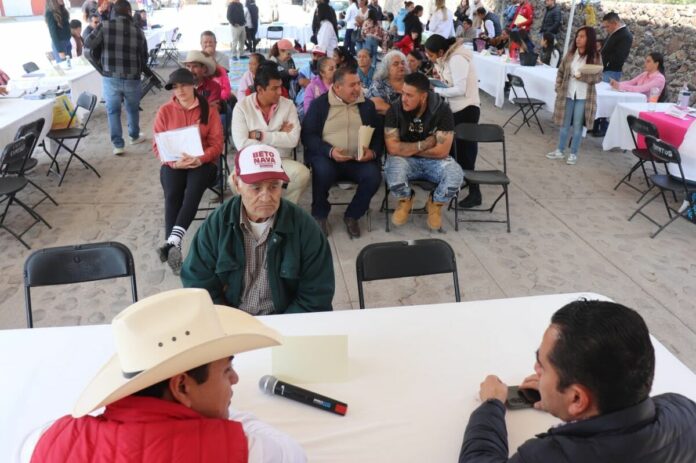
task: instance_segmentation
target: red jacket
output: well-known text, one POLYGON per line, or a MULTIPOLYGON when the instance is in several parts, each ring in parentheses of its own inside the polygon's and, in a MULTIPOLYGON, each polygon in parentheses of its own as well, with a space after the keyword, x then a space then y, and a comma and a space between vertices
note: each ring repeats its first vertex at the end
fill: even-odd
MULTIPOLYGON (((217 110, 211 104, 209 111, 208 124, 200 124, 200 108, 197 101, 193 108, 186 109, 178 103, 174 96, 170 101, 165 104, 159 109, 155 119, 153 130, 154 134, 198 124, 200 134, 204 153, 200 158, 202 163, 209 163, 216 162, 223 150, 223 139, 222 124, 217 110)), ((155 155, 159 156, 155 138, 153 136, 153 148, 155 155)))
POLYGON ((393 46, 399 49, 403 54, 407 56, 414 48, 414 41, 410 35, 406 35, 399 41, 394 43, 393 46))
POLYGON ((32 456, 31 463, 98 463, 102 462, 119 463, 170 463, 176 461, 191 463, 246 463, 248 459, 248 445, 241 423, 228 420, 207 418, 180 404, 153 398, 129 396, 106 407, 104 414, 96 417, 90 416, 75 418, 69 415, 59 419, 41 436, 32 456))
POLYGON ((225 101, 229 100, 232 95, 232 92, 229 78, 227 72, 223 66, 217 65, 216 69, 216 73, 212 76, 212 80, 216 82, 220 87, 220 98, 225 101))
POLYGON ((527 20, 521 23, 517 26, 520 30, 524 30, 529 31, 532 25, 534 16, 533 7, 529 1, 525 1, 522 5, 519 6, 513 19, 509 26, 511 29, 515 26, 515 22, 518 16, 522 16, 527 20))

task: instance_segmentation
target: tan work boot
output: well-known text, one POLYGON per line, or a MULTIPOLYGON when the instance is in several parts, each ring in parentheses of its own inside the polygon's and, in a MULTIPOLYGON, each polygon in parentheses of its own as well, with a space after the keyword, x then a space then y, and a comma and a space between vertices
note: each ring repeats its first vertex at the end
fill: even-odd
POLYGON ((431 196, 429 196, 426 205, 426 210, 428 214, 427 224, 429 228, 433 231, 440 230, 442 226, 442 207, 446 204, 443 202, 434 202, 431 196))
POLYGON ((409 198, 405 198, 399 199, 399 203, 392 216, 392 222, 395 226, 399 226, 403 225, 407 222, 412 208, 413 202, 413 194, 411 194, 409 198))

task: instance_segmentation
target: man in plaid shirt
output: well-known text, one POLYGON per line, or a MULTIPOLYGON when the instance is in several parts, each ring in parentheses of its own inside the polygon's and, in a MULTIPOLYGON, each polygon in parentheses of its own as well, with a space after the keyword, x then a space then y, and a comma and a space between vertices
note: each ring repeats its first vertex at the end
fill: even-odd
POLYGON ((103 91, 107 110, 111 141, 113 145, 113 153, 121 156, 124 152, 124 142, 121 123, 121 102, 125 101, 128 124, 128 129, 131 145, 145 141, 144 135, 140 133, 139 122, 139 103, 141 95, 140 78, 146 67, 148 51, 147 43, 143 32, 133 24, 131 6, 127 0, 117 0, 113 6, 116 14, 115 19, 105 21, 92 32, 85 42, 85 47, 90 49, 95 57, 100 56, 103 79, 103 91))

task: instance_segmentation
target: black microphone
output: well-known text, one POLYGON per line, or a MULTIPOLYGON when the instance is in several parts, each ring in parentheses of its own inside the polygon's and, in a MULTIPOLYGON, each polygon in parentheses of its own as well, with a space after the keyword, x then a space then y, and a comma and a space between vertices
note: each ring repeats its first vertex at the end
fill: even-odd
POLYGON ((343 416, 347 413, 347 404, 336 400, 279 380, 275 377, 270 375, 265 375, 260 379, 259 384, 260 389, 267 394, 278 395, 308 405, 343 416))

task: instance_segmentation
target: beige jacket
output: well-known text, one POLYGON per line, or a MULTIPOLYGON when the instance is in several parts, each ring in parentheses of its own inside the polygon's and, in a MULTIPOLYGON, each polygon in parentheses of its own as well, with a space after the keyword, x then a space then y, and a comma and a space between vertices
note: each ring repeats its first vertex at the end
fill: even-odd
POLYGON ((443 82, 447 84, 449 88, 435 88, 434 91, 447 100, 453 113, 458 112, 469 106, 480 106, 478 82, 478 78, 473 60, 473 51, 463 46, 463 40, 459 39, 452 45, 442 58, 438 59, 435 67, 443 82))

